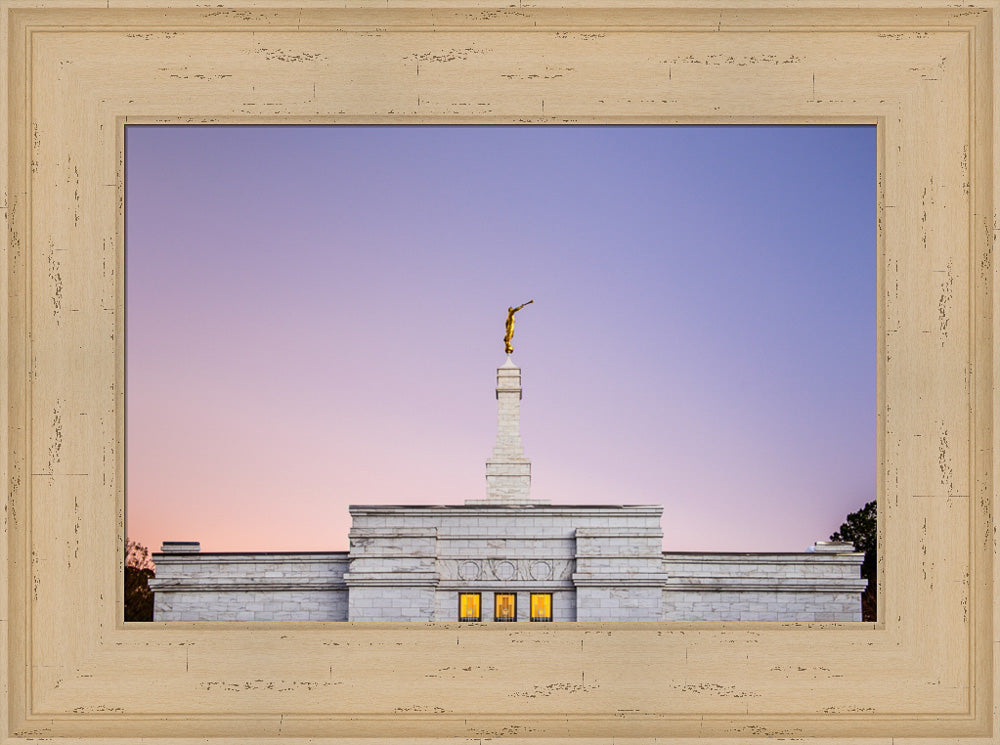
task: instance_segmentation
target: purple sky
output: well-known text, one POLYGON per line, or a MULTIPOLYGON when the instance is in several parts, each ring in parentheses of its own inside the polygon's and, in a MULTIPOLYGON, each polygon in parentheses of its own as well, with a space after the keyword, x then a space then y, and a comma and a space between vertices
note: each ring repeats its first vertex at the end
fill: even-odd
POLYGON ((203 550, 347 550, 348 504, 455 504, 485 495, 485 468, 496 430, 495 370, 505 359, 502 340, 507 306, 536 300, 518 314, 514 359, 523 374, 522 439, 533 470, 532 496, 559 504, 664 504, 664 550, 799 551, 837 529, 847 514, 875 497, 876 149, 875 126, 130 126, 126 128, 127 305, 127 535, 157 551, 163 540, 201 540, 203 550))

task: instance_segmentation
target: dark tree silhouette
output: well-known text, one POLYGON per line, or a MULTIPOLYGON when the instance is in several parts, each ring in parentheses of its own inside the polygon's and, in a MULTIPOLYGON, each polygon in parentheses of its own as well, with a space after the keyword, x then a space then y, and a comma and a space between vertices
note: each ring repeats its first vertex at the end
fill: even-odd
POLYGON ((877 562, 877 510, 875 501, 870 501, 857 512, 850 513, 839 529, 830 536, 830 540, 852 542, 858 551, 863 551, 865 555, 861 568, 861 576, 868 580, 868 585, 862 596, 862 621, 875 621, 877 616, 876 572, 877 562))
POLYGON ((132 540, 127 540, 124 573, 124 621, 153 621, 153 594, 148 585, 148 580, 155 576, 155 567, 150 558, 148 548, 132 540))

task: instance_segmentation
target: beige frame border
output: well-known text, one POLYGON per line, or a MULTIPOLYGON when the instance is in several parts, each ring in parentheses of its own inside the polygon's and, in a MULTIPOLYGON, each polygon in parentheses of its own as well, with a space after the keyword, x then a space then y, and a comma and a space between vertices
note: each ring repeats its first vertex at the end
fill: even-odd
POLYGON ((167 744, 191 737, 217 737, 221 743, 304 738, 317 742, 424 737, 443 741, 505 738, 520 742, 703 740, 732 743, 762 736, 873 743, 920 736, 939 742, 987 743, 1000 731, 994 502, 994 266, 991 252, 1000 213, 997 193, 996 0, 951 7, 943 2, 898 2, 865 11, 826 1, 731 6, 728 2, 648 0, 631 9, 588 0, 514 8, 417 0, 384 3, 246 2, 220 9, 177 0, 121 2, 0 0, 5 159, 3 218, 8 231, 0 292, 0 335, 8 381, 0 436, 7 448, 0 604, 0 743, 56 737, 83 744, 117 736, 167 744), (126 121, 610 122, 757 121, 877 122, 879 129, 879 385, 880 620, 879 624, 552 624, 552 628, 434 624, 125 624, 120 621, 123 504, 121 490, 122 325, 121 136, 126 121))

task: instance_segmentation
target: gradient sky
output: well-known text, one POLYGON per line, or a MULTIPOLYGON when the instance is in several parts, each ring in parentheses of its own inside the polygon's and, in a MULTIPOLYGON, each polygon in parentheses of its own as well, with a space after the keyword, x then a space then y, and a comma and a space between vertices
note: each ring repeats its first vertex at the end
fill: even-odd
POLYGON ((204 551, 347 550, 348 504, 455 504, 485 496, 485 470, 496 429, 495 368, 502 364, 506 307, 534 299, 518 316, 514 360, 523 370, 522 439, 533 468, 532 496, 560 504, 663 504, 664 550, 800 551, 838 528, 846 515, 875 497, 876 227, 876 137, 872 126, 132 126, 126 127, 127 533, 155 551, 164 540, 200 540, 204 551))

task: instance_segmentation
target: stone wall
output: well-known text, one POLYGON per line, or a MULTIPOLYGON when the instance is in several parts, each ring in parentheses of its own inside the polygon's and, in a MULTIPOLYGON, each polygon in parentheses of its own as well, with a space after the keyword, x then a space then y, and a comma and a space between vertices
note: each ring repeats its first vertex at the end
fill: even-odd
POLYGON ((606 621, 625 622, 662 620, 662 587, 667 575, 663 572, 662 537, 658 514, 655 521, 649 520, 646 525, 621 525, 613 527, 599 527, 579 528, 576 532, 576 571, 573 576, 577 605, 576 616, 578 621, 606 621))
POLYGON ((172 544, 164 544, 165 552, 152 554, 157 576, 148 583, 154 592, 154 621, 346 621, 348 617, 348 596, 343 577, 348 565, 347 553, 198 553, 197 544, 188 544, 186 551, 169 550, 172 544))
POLYGON ((153 555, 158 574, 150 584, 155 593, 153 619, 184 621, 366 621, 395 622, 458 621, 458 593, 477 592, 481 594, 482 622, 493 623, 494 593, 515 592, 518 622, 529 622, 531 592, 552 593, 554 621, 861 621, 860 596, 867 582, 859 577, 863 555, 842 544, 817 544, 811 553, 662 553, 659 506, 554 507, 540 504, 509 506, 476 504, 459 507, 386 506, 352 507, 351 553, 281 553, 225 554, 198 553, 198 544, 164 544, 164 552, 153 555))
POLYGON ((530 593, 553 593, 553 620, 657 621, 662 611, 662 565, 660 520, 662 509, 659 505, 554 507, 544 503, 497 504, 471 500, 466 506, 352 506, 351 565, 345 577, 351 595, 349 620, 396 621, 421 620, 458 621, 458 593, 478 592, 481 596, 483 622, 492 622, 495 592, 516 592, 518 621, 530 620, 530 593), (614 603, 601 599, 612 589, 620 602, 614 603))
POLYGON ((817 544, 817 551, 785 554, 733 553, 665 553, 663 563, 667 578, 663 591, 663 621, 861 621, 860 595, 868 583, 859 577, 863 554, 842 549, 822 549, 823 544, 817 544))
POLYGON ((423 622, 434 620, 435 594, 433 586, 364 585, 349 588, 348 620, 355 622, 423 622))
POLYGON ((348 621, 407 622, 434 620, 435 599, 434 594, 438 579, 436 563, 437 542, 436 531, 431 527, 400 523, 395 526, 370 526, 362 523, 354 523, 349 533, 350 543, 350 570, 343 576, 349 592, 348 621))
POLYGON ((577 594, 577 620, 595 622, 609 621, 620 622, 643 621, 661 621, 663 603, 662 590, 656 587, 596 586, 578 587, 577 594))
POLYGON ((188 592, 156 592, 154 604, 154 621, 347 621, 347 593, 346 588, 341 590, 286 590, 236 591, 231 590, 188 592))

